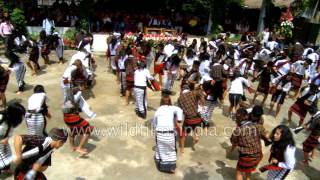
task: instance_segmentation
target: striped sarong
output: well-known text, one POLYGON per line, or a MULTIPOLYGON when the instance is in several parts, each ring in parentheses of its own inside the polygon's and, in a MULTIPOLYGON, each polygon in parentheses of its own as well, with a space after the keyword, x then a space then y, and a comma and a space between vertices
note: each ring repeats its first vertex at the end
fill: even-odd
POLYGON ((70 135, 73 136, 77 135, 90 134, 94 128, 94 127, 90 125, 88 121, 82 118, 77 114, 64 114, 64 122, 67 124, 71 131, 70 135))
POLYGON ((120 84, 120 93, 123 95, 125 95, 126 87, 126 74, 125 70, 120 70, 119 74, 120 84))
POLYGON ((176 146, 176 142, 175 135, 174 131, 157 131, 156 134, 156 144, 155 159, 157 166, 158 170, 164 172, 169 172, 169 173, 175 170, 176 168, 177 153, 176 146))
POLYGON ((47 135, 46 130, 46 120, 43 114, 41 113, 33 113, 27 112, 25 117, 26 119, 27 130, 29 135, 34 135, 45 136, 47 135))
POLYGON ((244 154, 240 153, 239 155, 239 159, 237 165, 237 170, 241 171, 242 172, 247 172, 247 173, 255 171, 259 163, 262 158, 263 157, 259 154, 251 154, 253 155, 244 154))
POLYGON ((315 148, 316 148, 317 145, 319 145, 319 141, 318 140, 320 136, 316 136, 311 134, 303 143, 303 151, 307 153, 309 153, 315 148))
POLYGON ((136 111, 141 113, 142 114, 146 114, 147 111, 146 106, 147 108, 146 95, 146 87, 139 87, 135 86, 134 88, 134 92, 136 101, 135 106, 136 104, 136 111))
POLYGON ((17 62, 19 63, 15 63, 13 67, 15 72, 17 84, 18 84, 19 90, 23 90, 24 82, 24 78, 26 70, 26 66, 21 62, 17 62))

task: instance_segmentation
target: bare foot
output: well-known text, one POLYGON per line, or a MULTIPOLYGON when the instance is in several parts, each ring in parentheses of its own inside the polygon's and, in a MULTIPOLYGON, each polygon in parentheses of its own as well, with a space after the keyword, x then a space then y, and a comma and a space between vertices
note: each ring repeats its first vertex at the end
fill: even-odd
POLYGON ((22 91, 17 91, 16 94, 18 95, 22 94, 22 91))
POLYGON ((73 152, 76 151, 77 147, 76 146, 72 146, 71 149, 73 152))
POLYGON ((88 154, 87 150, 83 148, 76 148, 76 150, 75 151, 79 153, 83 156, 88 154))

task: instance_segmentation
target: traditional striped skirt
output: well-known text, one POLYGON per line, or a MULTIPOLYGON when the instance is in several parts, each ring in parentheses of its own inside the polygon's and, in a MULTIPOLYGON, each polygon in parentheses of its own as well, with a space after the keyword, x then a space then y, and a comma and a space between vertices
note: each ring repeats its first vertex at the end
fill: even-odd
POLYGON ((157 131, 156 134, 156 143, 155 160, 159 171, 166 172, 170 173, 176 169, 177 152, 176 145, 176 140, 174 131, 157 131))
POLYGON ((134 91, 136 103, 135 102, 136 107, 136 111, 142 114, 146 114, 147 110, 146 93, 146 87, 141 87, 135 86, 134 89, 134 91))
POLYGON ((316 148, 317 145, 319 145, 319 141, 318 140, 320 136, 316 136, 311 134, 303 143, 303 151, 307 153, 309 153, 315 148, 316 148))
POLYGON ((304 77, 302 76, 304 75, 293 74, 292 79, 292 84, 295 89, 299 89, 302 83, 304 77))
POLYGON ((134 77, 135 76, 126 74, 126 90, 131 91, 133 89, 134 85, 134 77))
POLYGON ((0 166, 5 168, 2 169, 6 169, 10 168, 10 164, 6 162, 9 162, 10 157, 11 159, 12 153, 10 147, 10 145, 8 144, 0 144, 0 166))
POLYGON ((259 84, 257 90, 258 92, 268 95, 269 93, 270 88, 270 84, 265 82, 259 82, 259 84))
POLYGON ((82 118, 77 114, 64 114, 64 122, 67 124, 71 131, 70 134, 71 136, 87 134, 90 134, 94 128, 94 127, 90 125, 88 121, 82 118))
POLYGON ((29 135, 34 135, 45 136, 47 135, 46 130, 46 121, 45 116, 41 113, 33 113, 27 112, 25 118, 26 116, 26 120, 27 130, 29 135))
POLYGON ((124 95, 125 95, 126 85, 126 75, 125 70, 120 70, 119 74, 120 84, 120 93, 124 95))
POLYGON ((259 163, 262 158, 262 155, 260 154, 253 154, 251 155, 239 153, 239 159, 237 165, 237 170, 241 171, 242 172, 247 172, 247 173, 255 171, 259 163))
POLYGON ((203 118, 202 120, 201 116, 197 117, 191 118, 186 118, 183 124, 183 130, 185 134, 189 134, 193 129, 194 131, 197 127, 201 127, 203 124, 203 118))
POLYGON ((294 104, 290 107, 290 111, 294 112, 295 113, 300 117, 300 121, 303 121, 307 114, 307 112, 309 108, 309 106, 300 101, 296 101, 295 104, 294 104))
POLYGON ((114 70, 115 72, 116 68, 116 56, 110 56, 111 67, 113 71, 114 70))
POLYGON ((16 77, 17 85, 18 83, 19 90, 24 90, 19 88, 23 88, 24 84, 24 78, 26 70, 26 65, 25 67, 24 63, 20 62, 19 63, 15 63, 14 66, 15 73, 16 77))

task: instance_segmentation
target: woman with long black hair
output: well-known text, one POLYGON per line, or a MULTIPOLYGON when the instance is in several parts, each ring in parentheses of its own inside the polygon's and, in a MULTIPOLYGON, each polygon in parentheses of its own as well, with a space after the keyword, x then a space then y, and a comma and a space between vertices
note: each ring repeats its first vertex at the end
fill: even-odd
POLYGON ((8 142, 8 138, 12 135, 13 131, 13 129, 17 127, 22 121, 26 111, 24 107, 20 104, 15 102, 16 103, 9 104, 6 110, 0 112, 0 154, 1 162, 0 160, 1 167, 5 167, 2 169, 0 169, 0 171, 9 172, 10 172, 10 164, 6 164, 5 162, 9 162, 6 160, 12 156, 12 155, 10 146, 8 142), (4 163, 3 165, 1 164, 4 163))
POLYGON ((293 136, 290 130, 287 126, 283 125, 280 125, 273 129, 273 130, 270 137, 271 137, 272 142, 271 153, 269 159, 269 161, 270 165, 264 166, 259 169, 264 172, 264 171, 268 170, 267 180, 273 180, 277 179, 282 180, 286 178, 289 173, 293 170, 296 162, 295 153, 296 150, 295 143, 293 136))
POLYGON ((29 97, 28 102, 28 110, 26 114, 26 123, 29 136, 30 135, 47 136, 46 129, 47 122, 46 117, 51 119, 51 115, 48 110, 48 106, 46 105, 46 101, 47 99, 45 90, 43 86, 41 85, 36 85, 34 89, 34 93, 29 97))

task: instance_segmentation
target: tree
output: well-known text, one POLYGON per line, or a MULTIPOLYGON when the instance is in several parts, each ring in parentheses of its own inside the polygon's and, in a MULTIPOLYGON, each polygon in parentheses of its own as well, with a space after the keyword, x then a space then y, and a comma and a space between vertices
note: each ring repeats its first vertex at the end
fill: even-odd
POLYGON ((243 4, 244 0, 188 0, 183 4, 182 9, 187 12, 195 13, 199 14, 200 13, 206 15, 208 18, 208 26, 207 33, 209 33, 213 31, 218 28, 221 23, 222 25, 224 14, 225 16, 226 10, 227 8, 230 4, 235 3, 240 5, 243 4))
POLYGON ((309 12, 308 15, 312 18, 314 17, 317 11, 319 11, 320 7, 320 3, 319 0, 295 0, 291 5, 294 15, 295 16, 300 16, 305 13, 308 12, 309 12))
POLYGON ((27 34, 26 24, 26 20, 24 14, 24 13, 21 9, 17 8, 15 8, 12 13, 10 17, 11 19, 11 21, 15 29, 18 32, 22 34, 27 34))

